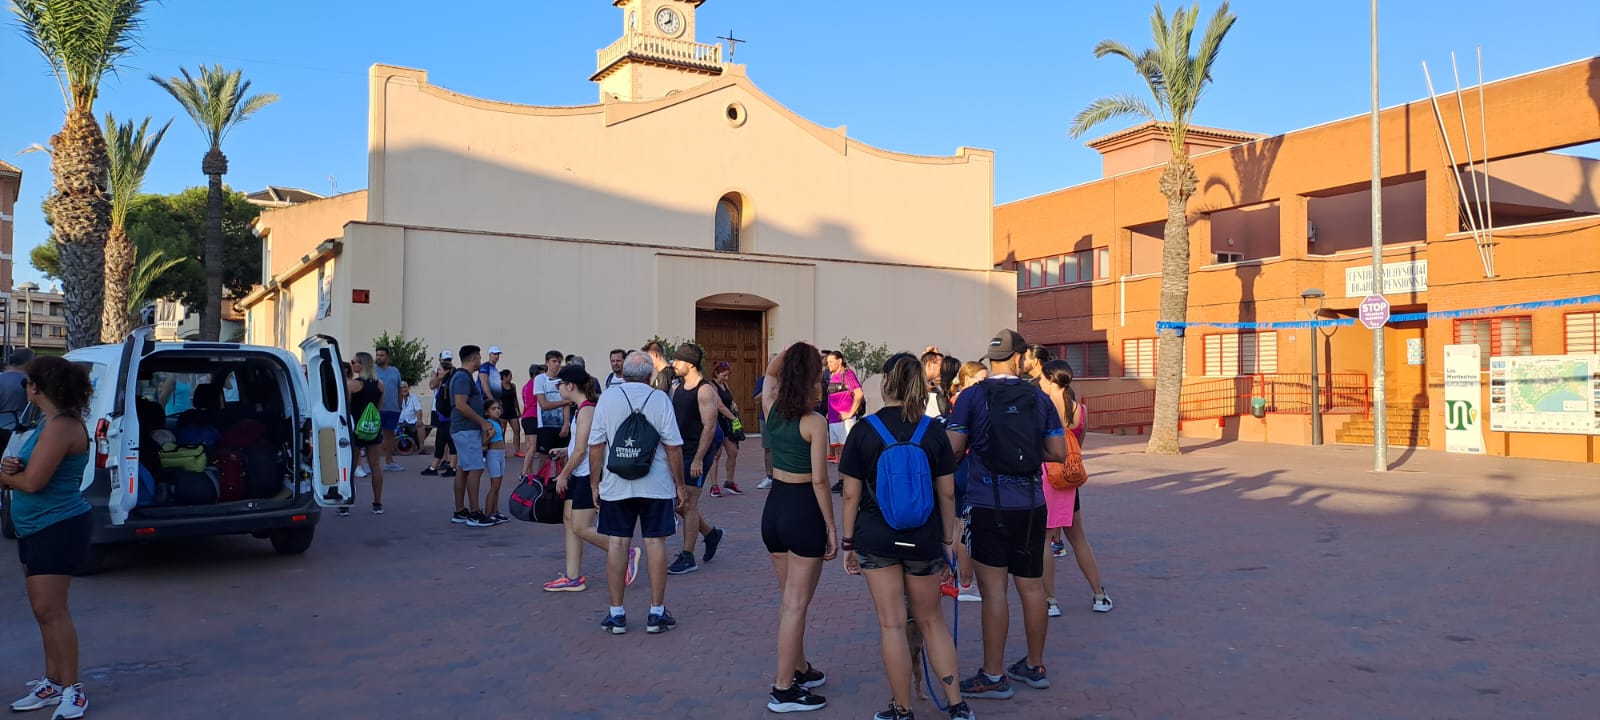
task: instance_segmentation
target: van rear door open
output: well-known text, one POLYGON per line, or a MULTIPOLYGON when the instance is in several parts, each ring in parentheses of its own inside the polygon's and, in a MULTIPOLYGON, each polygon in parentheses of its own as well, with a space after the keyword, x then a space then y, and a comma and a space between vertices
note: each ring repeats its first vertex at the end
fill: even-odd
POLYGON ((153 330, 149 326, 134 330, 124 341, 118 366, 115 370, 116 382, 108 417, 98 421, 90 428, 94 438, 97 463, 104 462, 111 473, 108 511, 112 526, 122 526, 137 503, 138 493, 141 430, 137 410, 138 404, 137 380, 140 363, 154 348, 153 330))
POLYGON ((351 476, 353 453, 347 407, 347 395, 338 344, 332 337, 317 335, 305 339, 301 346, 307 376, 312 433, 310 448, 317 476, 312 485, 317 504, 325 507, 346 506, 353 504, 354 499, 351 476))

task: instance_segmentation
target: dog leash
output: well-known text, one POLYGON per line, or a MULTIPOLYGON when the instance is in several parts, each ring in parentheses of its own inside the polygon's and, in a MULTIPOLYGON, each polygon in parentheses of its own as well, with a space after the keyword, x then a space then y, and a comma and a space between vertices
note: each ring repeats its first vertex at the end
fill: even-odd
MULTIPOLYGON (((926 643, 926 638, 924 638, 924 647, 922 655, 925 679, 930 695, 938 709, 946 713, 949 709, 949 705, 943 700, 944 694, 935 688, 932 681, 931 670, 926 643)), ((958 647, 959 633, 959 611, 960 603, 959 596, 952 599, 955 607, 952 625, 952 634, 953 644, 958 647)), ((959 585, 959 570, 953 552, 946 554, 947 562, 959 585)))

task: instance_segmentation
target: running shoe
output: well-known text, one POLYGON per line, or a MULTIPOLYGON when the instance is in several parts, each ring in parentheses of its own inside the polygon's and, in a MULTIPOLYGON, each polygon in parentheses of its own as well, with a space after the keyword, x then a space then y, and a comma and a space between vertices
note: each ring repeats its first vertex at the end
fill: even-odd
POLYGON ((959 586, 958 597, 958 601, 963 602, 982 602, 982 597, 975 583, 968 585, 963 585, 959 586))
POLYGON ((842 480, 835 482, 831 489, 833 494, 842 494, 843 487, 842 480))
POLYGON ((950 720, 975 720, 975 715, 966 702, 963 701, 949 707, 948 711, 950 720))
POLYGON ((1054 557, 1066 557, 1066 545, 1060 540, 1053 540, 1050 544, 1051 552, 1054 557))
POLYGON ((827 676, 821 671, 816 669, 808 662, 807 668, 803 671, 796 671, 794 678, 794 685, 802 687, 809 690, 819 688, 825 685, 827 681, 827 676))
POLYGON ((45 677, 28 683, 29 693, 12 703, 10 707, 13 712, 30 712, 61 704, 64 688, 45 677))
POLYGON ((703 562, 711 562, 715 557, 721 544, 725 538, 726 532, 722 527, 716 527, 705 538, 705 550, 703 556, 703 562))
POLYGON ((667 571, 669 575, 682 575, 698 571, 700 569, 691 552, 685 551, 680 553, 676 560, 670 565, 667 571))
POLYGON ((787 689, 772 688, 767 708, 771 711, 777 713, 802 712, 819 710, 826 706, 825 698, 811 694, 807 689, 796 684, 787 689))
POLYGON ((874 720, 916 720, 912 710, 908 708, 900 708, 892 699, 887 708, 875 714, 874 720))
POLYGON ((625 585, 631 585, 637 577, 640 557, 642 553, 641 549, 637 547, 630 547, 628 551, 628 559, 625 585))
POLYGON ((772 487, 774 480, 771 476, 767 476, 757 484, 757 490, 768 490, 772 487))
POLYGON ((341 517, 350 517, 351 515, 350 511, 348 507, 338 507, 335 512, 336 516, 341 517))
POLYGON ((663 607, 663 612, 659 614, 654 613, 650 613, 647 618, 647 633, 654 634, 659 634, 674 629, 677 624, 675 619, 663 607))
POLYGON ((1095 594, 1092 610, 1099 613, 1109 613, 1114 607, 1112 600, 1102 587, 1102 592, 1095 594))
POLYGON ((1047 598, 1047 613, 1048 617, 1062 617, 1062 612, 1055 598, 1047 598))
POLYGON ((429 466, 422 470, 419 474, 423 476, 435 476, 439 475, 439 469, 433 466, 429 466))
POLYGON ((721 489, 719 485, 712 485, 709 490, 710 497, 715 498, 722 498, 722 493, 721 489))
POLYGON ((469 522, 471 517, 470 513, 464 509, 455 511, 451 519, 451 524, 465 524, 469 522))
POLYGON ((550 592, 581 592, 586 590, 586 579, 583 575, 575 579, 569 578, 563 573, 553 580, 543 584, 543 590, 550 592))
POLYGON ((83 717, 86 712, 88 703, 81 683, 67 687, 63 690, 61 700, 53 716, 53 720, 76 720, 83 717))
POLYGON ((495 522, 481 512, 474 511, 470 513, 469 518, 466 524, 471 527, 490 527, 496 524, 495 522))
POLYGON ((372 514, 376 515, 380 515, 384 514, 384 508, 382 504, 374 502, 372 505, 372 514))
POLYGON ((609 616, 603 620, 601 625, 603 632, 620 635, 627 632, 626 615, 609 616))
POLYGON ((743 493, 736 483, 731 481, 724 484, 724 488, 727 493, 733 495, 742 495, 743 493))
POLYGON ((960 692, 963 697, 981 699, 1007 699, 1013 697, 1014 692, 1007 677, 1003 675, 997 678, 992 677, 980 669, 974 676, 960 682, 960 692))
POLYGON ((447 478, 452 478, 456 476, 456 470, 452 467, 447 465, 442 468, 439 474, 440 477, 447 478))
POLYGON ((508 523, 512 520, 503 514, 497 512, 487 516, 489 517, 487 518, 496 525, 508 523))
POLYGON ((384 472, 403 472, 406 470, 405 466, 398 463, 386 463, 384 466, 384 472))
POLYGON ((1030 667, 1025 656, 1007 669, 1007 676, 1031 687, 1037 689, 1045 689, 1051 687, 1044 666, 1030 667))

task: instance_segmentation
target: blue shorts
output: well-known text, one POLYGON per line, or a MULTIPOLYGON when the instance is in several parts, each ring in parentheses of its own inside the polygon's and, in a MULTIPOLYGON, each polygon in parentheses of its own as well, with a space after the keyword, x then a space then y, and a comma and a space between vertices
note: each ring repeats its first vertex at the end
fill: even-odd
POLYGON ((485 476, 492 479, 504 477, 505 469, 505 450, 503 449, 491 449, 487 451, 485 463, 486 467, 485 472, 485 476))
POLYGON ((676 535, 675 501, 671 499, 628 498, 616 501, 601 500, 599 504, 598 523, 597 529, 600 534, 612 537, 632 538, 635 527, 639 527, 643 538, 664 538, 676 535))
POLYGON ((698 488, 703 487, 712 469, 721 449, 723 439, 719 431, 713 441, 703 460, 701 474, 697 477, 692 474, 691 470, 694 458, 688 455, 684 456, 683 474, 686 486, 698 488))
POLYGON ((381 429, 388 431, 394 431, 398 428, 401 413, 398 411, 380 411, 381 429))
POLYGON ((475 427, 470 430, 450 433, 456 447, 457 459, 456 470, 461 471, 477 471, 486 469, 486 464, 482 431, 475 427))

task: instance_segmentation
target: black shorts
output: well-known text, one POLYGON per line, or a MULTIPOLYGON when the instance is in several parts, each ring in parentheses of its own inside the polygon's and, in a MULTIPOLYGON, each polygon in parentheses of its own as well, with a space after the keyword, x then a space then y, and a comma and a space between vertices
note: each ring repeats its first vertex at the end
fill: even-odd
POLYGON ((536 454, 549 455, 551 450, 564 448, 568 445, 560 436, 561 429, 557 427, 546 427, 536 429, 536 454))
POLYGON ((572 501, 572 510, 595 510, 596 508, 590 476, 580 476, 574 475, 569 477, 566 488, 566 499, 572 501))
POLYGON ((971 556, 974 561, 987 566, 1006 568, 1011 575, 1021 578, 1041 578, 1044 570, 1044 550, 1047 527, 1047 508, 1042 506, 1029 510, 999 510, 975 507, 971 508, 968 527, 971 556))
POLYGON ((73 575, 83 564, 88 554, 92 532, 92 515, 88 511, 57 522, 29 535, 17 539, 19 559, 28 576, 51 575, 73 575))
POLYGON ((762 518, 761 533, 768 552, 772 554, 790 553, 803 558, 823 558, 827 549, 827 527, 816 498, 813 485, 774 481, 766 502, 762 518))
POLYGON ((857 557, 860 567, 864 570, 874 570, 901 567, 906 575, 921 577, 930 576, 941 572, 947 567, 948 561, 942 557, 930 560, 904 560, 857 550, 857 557))
POLYGON ((532 417, 521 417, 520 423, 524 436, 535 436, 538 432, 539 428, 538 423, 539 419, 536 416, 532 417))
POLYGON ((675 499, 628 498, 616 501, 599 500, 598 532, 606 536, 632 538, 635 527, 639 527, 643 538, 660 538, 671 537, 676 533, 675 499))
MULTIPOLYGON (((691 471, 694 459, 692 454, 685 452, 683 459, 683 475, 686 486, 694 488, 702 488, 713 469, 721 447, 721 443, 719 439, 713 442, 702 460, 702 473, 698 476, 693 475, 691 471)), ((689 447, 687 442, 684 447, 689 447)))

